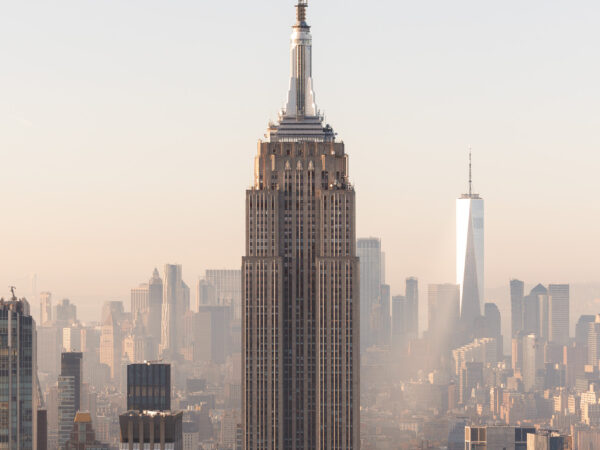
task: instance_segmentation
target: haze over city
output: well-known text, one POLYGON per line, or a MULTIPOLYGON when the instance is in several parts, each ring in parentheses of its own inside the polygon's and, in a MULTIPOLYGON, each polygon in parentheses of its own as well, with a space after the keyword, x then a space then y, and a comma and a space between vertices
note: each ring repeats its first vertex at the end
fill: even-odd
MULTIPOLYGON (((0 182, 4 212, 0 285, 30 292, 30 274, 38 274, 38 288, 52 290, 57 296, 77 299, 81 309, 94 314, 103 299, 126 299, 132 283, 167 262, 183 263, 185 279, 192 283, 208 267, 239 268, 243 245, 244 190, 252 181, 252 156, 269 118, 276 119, 287 89, 288 67, 289 2, 126 2, 31 4, 19 2, 3 5, 0 20, 1 57, 0 148, 4 170, 0 182)), ((396 2, 384 0, 369 4, 353 1, 314 2, 311 6, 316 99, 351 152, 351 179, 357 187, 357 236, 380 236, 387 256, 387 281, 398 291, 407 275, 419 276, 421 283, 454 281, 454 200, 467 189, 467 153, 472 148, 474 189, 486 199, 486 287, 505 286, 510 278, 577 283, 599 283, 597 256, 600 250, 598 193, 600 70, 597 54, 600 33, 595 20, 600 11, 597 2, 585 1, 566 9, 561 2, 507 2, 491 5, 473 1, 445 2, 396 2)))
POLYGON ((104 1, 67 1, 58 5, 13 3, 0 7, 0 166, 4 216, 1 241, 0 292, 0 450, 303 450, 591 450, 600 448, 600 381, 599 176, 600 81, 598 3, 545 2, 375 2, 301 0, 280 2, 104 1))

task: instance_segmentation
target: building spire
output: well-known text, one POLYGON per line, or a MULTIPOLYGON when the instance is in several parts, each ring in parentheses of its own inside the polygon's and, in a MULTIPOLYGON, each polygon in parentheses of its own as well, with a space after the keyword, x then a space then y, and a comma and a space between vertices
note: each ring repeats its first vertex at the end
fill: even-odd
POLYGON ((297 6, 296 4, 297 12, 297 21, 298 23, 302 23, 306 21, 306 9, 308 6, 308 0, 299 0, 297 6))
POLYGON ((469 182, 468 180, 469 186, 469 196, 472 196, 472 160, 471 149, 469 152, 469 182))
POLYGON ((308 0, 298 0, 296 6, 296 10, 297 21, 293 28, 291 39, 291 48, 290 52, 291 60, 291 70, 290 85, 287 104, 283 112, 283 116, 302 120, 307 117, 314 117, 318 116, 312 84, 312 39, 309 27, 306 22, 306 10, 308 6, 308 0))

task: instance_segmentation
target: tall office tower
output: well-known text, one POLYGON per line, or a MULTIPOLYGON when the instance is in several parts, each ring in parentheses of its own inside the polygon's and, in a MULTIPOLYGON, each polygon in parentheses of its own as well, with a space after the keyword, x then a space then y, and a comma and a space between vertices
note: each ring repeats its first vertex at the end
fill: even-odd
POLYGON ((148 449, 183 450, 183 435, 182 430, 183 416, 183 412, 155 411, 129 411, 119 416, 120 434, 120 450, 141 449, 148 449))
POLYGON ((233 313, 233 318, 237 320, 240 319, 241 307, 241 270, 206 270, 205 275, 205 280, 214 287, 215 301, 217 305, 222 305, 231 306, 233 313))
POLYGON ((524 329, 523 322, 524 282, 513 278, 510 282, 511 312, 511 336, 514 338, 518 333, 524 329))
POLYGON ((77 312, 76 305, 72 304, 69 299, 63 299, 61 303, 55 306, 55 321, 61 324, 71 324, 77 320, 77 312))
POLYGON ((428 287, 428 331, 427 335, 430 341, 433 353, 438 357, 449 352, 456 342, 456 332, 458 327, 459 319, 460 286, 452 284, 430 284, 428 287))
POLYGON ((246 253, 242 265, 243 339, 242 366, 243 412, 245 449, 272 448, 300 449, 309 448, 335 448, 354 449, 360 447, 359 392, 359 277, 355 235, 355 192, 348 179, 348 157, 330 126, 325 124, 315 105, 312 84, 310 27, 306 24, 306 0, 301 0, 297 6, 297 22, 293 27, 291 49, 291 82, 288 102, 277 123, 270 125, 264 141, 259 142, 255 165, 254 186, 246 193, 246 253))
POLYGON ((418 283, 418 279, 415 277, 410 277, 406 279, 406 286, 405 295, 408 309, 407 314, 408 321, 406 325, 407 331, 411 339, 416 339, 419 335, 419 306, 418 283))
POLYGON ((378 345, 389 345, 391 336, 391 289, 389 285, 383 284, 381 288, 380 300, 381 298, 380 311, 377 322, 378 326, 376 329, 377 341, 378 345))
POLYGON ((569 284, 550 284, 548 290, 550 298, 550 341, 561 345, 565 345, 569 342, 570 306, 569 284))
POLYGON ((543 342, 536 334, 530 334, 522 338, 522 343, 523 347, 522 358, 522 373, 523 383, 525 391, 529 392, 543 389, 544 373, 544 347, 543 342))
POLYGON ((148 314, 149 310, 149 285, 146 283, 142 283, 137 287, 131 289, 130 298, 130 304, 132 319, 134 320, 139 317, 142 317, 148 314))
POLYGON ((524 299, 523 318, 523 331, 526 333, 532 333, 540 336, 544 327, 547 329, 547 324, 542 323, 548 316, 547 300, 548 290, 541 284, 537 284, 524 299))
POLYGON ((75 409, 78 410, 81 408, 81 392, 83 369, 83 353, 79 352, 63 352, 61 355, 61 376, 72 376, 74 379, 74 401, 75 409))
POLYGON ((170 364, 155 363, 143 363, 139 364, 131 364, 127 366, 127 410, 150 411, 166 411, 171 409, 171 368, 170 364))
POLYGON ((407 325, 409 321, 408 317, 408 303, 405 296, 394 296, 392 299, 392 311, 391 334, 391 345, 394 352, 402 352, 406 346, 408 338, 407 325))
POLYGON ((161 337, 160 328, 161 330, 161 320, 163 297, 163 282, 159 275, 157 268, 153 270, 152 278, 150 279, 148 284, 149 288, 149 311, 148 328, 151 334, 159 344, 161 337))
POLYGON ((58 443, 59 449, 63 449, 70 436, 73 426, 73 422, 77 409, 75 402, 75 377, 71 376, 61 376, 58 377, 58 443))
POLYGON ((195 311, 197 312, 200 306, 211 305, 217 305, 216 296, 216 290, 214 285, 213 285, 204 277, 198 279, 196 290, 196 304, 195 311))
POLYGON ((36 381, 37 376, 36 357, 36 331, 35 322, 31 316, 28 302, 24 299, 18 300, 13 294, 11 299, 7 301, 0 299, 0 368, 0 419, 0 448, 14 450, 23 450, 35 448, 34 438, 37 434, 37 417, 36 410, 38 401, 36 381))
POLYGON ((189 308, 189 289, 182 279, 182 265, 176 265, 166 264, 164 270, 163 301, 162 308, 161 341, 160 350, 162 354, 168 357, 177 354, 182 347, 183 343, 183 336, 178 331, 179 326, 185 314, 189 308))
POLYGON ((118 379, 120 366, 122 348, 119 324, 115 318, 113 312, 109 310, 108 315, 105 319, 101 327, 100 346, 99 362, 107 365, 110 369, 110 375, 111 379, 116 380, 118 379))
POLYGON ((52 296, 50 292, 40 292, 40 325, 46 325, 52 321, 52 296))
POLYGON ((587 346, 588 342, 589 324, 594 322, 596 317, 595 315, 581 315, 576 325, 575 334, 575 342, 579 345, 587 346))
POLYGON ((125 313, 124 312, 124 306, 122 301, 104 301, 102 308, 102 320, 104 320, 111 314, 116 322, 121 322, 125 313))
POLYGON ((484 303, 484 318, 485 330, 481 337, 488 337, 496 339, 498 351, 498 361, 503 358, 503 339, 501 329, 501 315, 496 303, 484 303))
POLYGON ((469 153, 469 191, 456 200, 456 262, 457 282, 460 286, 460 316, 463 327, 467 332, 481 313, 481 303, 484 297, 484 200, 477 194, 472 192, 471 161, 471 156, 469 153))
POLYGON ((382 269, 384 265, 380 238, 361 238, 357 240, 356 249, 356 253, 360 261, 360 300, 361 340, 360 345, 363 350, 376 343, 375 331, 372 327, 372 318, 374 311, 378 311, 380 303, 381 286, 385 281, 385 276, 382 269))
POLYGON ((596 314, 594 322, 590 322, 588 326, 587 345, 587 349, 588 355, 587 360, 587 364, 597 367, 600 360, 600 314, 596 314))

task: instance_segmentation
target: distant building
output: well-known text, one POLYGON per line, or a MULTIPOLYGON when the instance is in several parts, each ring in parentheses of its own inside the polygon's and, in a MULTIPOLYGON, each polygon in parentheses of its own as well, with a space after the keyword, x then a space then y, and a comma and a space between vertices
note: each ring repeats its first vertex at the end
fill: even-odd
POLYGON ((588 334, 590 329, 589 324, 594 322, 596 317, 595 315, 581 315, 576 325, 575 334, 575 341, 579 344, 586 346, 588 345, 588 334))
POLYGON ((362 349, 367 348, 376 343, 375 331, 372 327, 372 318, 374 311, 378 311, 380 303, 381 285, 385 283, 385 271, 384 254, 382 253, 381 238, 370 237, 368 238, 358 238, 356 246, 356 253, 359 258, 360 264, 360 322, 361 336, 360 343, 362 349))
POLYGON ((570 288, 568 284, 550 284, 548 289, 550 300, 550 341, 562 345, 568 344, 570 335, 569 331, 570 319, 570 288))
POLYGON ((66 324, 71 324, 77 320, 77 310, 76 305, 72 304, 69 299, 63 299, 61 303, 55 306, 55 313, 54 317, 56 322, 66 324))
POLYGON ((115 311, 108 310, 101 327, 99 363, 106 364, 110 369, 110 377, 114 380, 118 380, 120 367, 122 346, 121 343, 121 336, 119 324, 117 320, 115 311))
POLYGON ((544 348, 543 341, 536 334, 529 334, 523 338, 522 343, 523 347, 522 358, 522 376, 524 388, 526 392, 529 392, 543 389, 544 383, 544 348))
POLYGON ((44 325, 50 323, 52 320, 52 294, 49 292, 40 292, 40 325, 44 325))
POLYGON ((427 334, 432 346, 432 351, 438 356, 447 352, 454 346, 455 338, 459 323, 460 286, 452 284, 430 284, 428 287, 428 332, 427 334))
POLYGON ((34 448, 37 437, 37 397, 36 378, 37 370, 35 357, 36 353, 36 331, 35 322, 31 316, 29 304, 25 299, 19 300, 13 295, 10 301, 0 300, 0 387, 0 448, 15 450, 28 450, 34 448))
POLYGON ((239 320, 241 316, 241 270, 206 270, 204 279, 208 284, 214 288, 214 304, 224 306, 229 306, 232 310, 234 320, 239 320))
POLYGON ((160 354, 170 357, 174 356, 183 347, 183 334, 180 330, 180 320, 189 309, 189 289, 182 279, 182 265, 176 265, 166 264, 164 269, 165 273, 164 277, 162 313, 161 335, 160 354))
POLYGON ((589 323, 588 327, 587 348, 588 355, 586 363, 594 367, 598 367, 600 360, 600 313, 595 318, 594 322, 589 323))
POLYGON ((171 368, 170 364, 155 363, 144 363, 140 364, 131 364, 127 366, 127 410, 148 411, 166 411, 171 409, 171 368))
POLYGON ((148 283, 141 284, 136 288, 131 288, 131 305, 132 321, 141 320, 147 334, 152 337, 156 345, 160 344, 161 336, 161 320, 162 308, 163 284, 157 269, 155 267, 152 277, 148 283))
POLYGON ((465 450, 479 450, 483 449, 490 450, 527 450, 527 434, 535 434, 536 429, 534 428, 507 426, 465 426, 465 450))
POLYGON ((527 450, 573 450, 573 440, 571 436, 563 435, 556 431, 550 430, 538 430, 534 433, 527 433, 527 450))
POLYGON ((513 338, 524 329, 523 323, 524 293, 524 282, 513 278, 510 282, 511 312, 511 335, 513 338))
POLYGON ((74 419, 71 434, 69 439, 64 446, 65 450, 110 450, 110 446, 108 444, 104 444, 96 440, 95 433, 92 424, 92 419, 89 412, 78 412, 74 419))
POLYGON ((411 339, 415 339, 419 337, 419 303, 418 280, 416 277, 408 277, 406 281, 405 295, 407 304, 407 318, 406 329, 411 339))
POLYGON ((183 432, 182 423, 183 413, 150 411, 141 412, 137 411, 129 411, 119 416, 120 432, 120 450, 129 450, 133 448, 141 450, 147 450, 161 448, 172 450, 183 450, 183 432))

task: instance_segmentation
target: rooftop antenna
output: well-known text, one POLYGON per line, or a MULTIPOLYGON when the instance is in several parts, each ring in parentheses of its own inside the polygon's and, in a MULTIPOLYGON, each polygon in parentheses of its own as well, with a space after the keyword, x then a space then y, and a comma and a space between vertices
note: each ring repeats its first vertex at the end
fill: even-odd
POLYGON ((306 21, 306 9, 308 6, 308 0, 298 0, 298 4, 296 5, 297 9, 297 20, 300 24, 301 23, 306 21))
POLYGON ((469 197, 473 196, 472 195, 472 164, 471 149, 469 152, 469 197))

